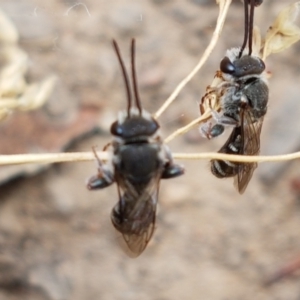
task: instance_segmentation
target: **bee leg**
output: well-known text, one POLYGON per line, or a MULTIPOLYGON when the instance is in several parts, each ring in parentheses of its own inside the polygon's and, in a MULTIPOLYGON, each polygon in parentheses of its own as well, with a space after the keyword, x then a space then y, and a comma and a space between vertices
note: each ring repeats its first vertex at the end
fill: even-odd
MULTIPOLYGON (((112 147, 112 143, 111 142, 107 144, 103 147, 103 151, 107 151, 107 150, 111 145, 112 147)), ((93 149, 94 149, 94 148, 93 147, 93 149)), ((99 160, 99 159, 98 158, 98 160, 99 160)))
POLYGON ((163 174, 162 172, 161 178, 163 179, 167 179, 176 177, 180 176, 184 174, 184 168, 182 166, 175 164, 171 163, 167 163, 164 167, 163 174))
POLYGON ((184 168, 181 166, 177 164, 174 164, 172 156, 170 151, 168 147, 166 145, 165 148, 165 153, 168 160, 167 161, 164 166, 164 169, 161 176, 162 179, 167 179, 176 177, 184 174, 184 168))
POLYGON ((210 134, 212 126, 212 123, 210 122, 206 122, 204 123, 199 126, 199 131, 202 136, 208 139, 211 139, 211 135, 210 134))
POLYGON ((202 136, 208 139, 210 139, 218 136, 222 134, 223 133, 225 128, 224 127, 222 124, 216 124, 212 126, 212 124, 211 122, 207 122, 203 124, 199 127, 199 130, 202 136))
POLYGON ((103 163, 98 156, 94 147, 93 146, 93 151, 98 163, 98 171, 97 175, 95 175, 89 178, 87 183, 87 187, 89 190, 100 189, 107 187, 113 183, 114 182, 114 178, 113 174, 103 163))
POLYGON ((219 125, 220 124, 227 125, 236 126, 238 125, 238 121, 231 117, 227 116, 223 114, 221 114, 216 111, 212 110, 211 112, 213 117, 219 125))
POLYGON ((100 189, 107 187, 113 183, 114 181, 113 177, 111 173, 106 173, 103 170, 102 175, 99 171, 98 174, 93 176, 89 178, 87 183, 87 187, 89 190, 100 189))
POLYGON ((114 177, 111 171, 110 171, 104 167, 101 166, 101 168, 99 165, 98 172, 96 175, 90 177, 87 182, 87 187, 89 190, 100 189, 110 186, 114 181, 114 177))
POLYGON ((210 138, 212 138, 216 137, 220 135, 224 132, 225 128, 222 124, 215 124, 215 125, 211 127, 210 134, 210 138))

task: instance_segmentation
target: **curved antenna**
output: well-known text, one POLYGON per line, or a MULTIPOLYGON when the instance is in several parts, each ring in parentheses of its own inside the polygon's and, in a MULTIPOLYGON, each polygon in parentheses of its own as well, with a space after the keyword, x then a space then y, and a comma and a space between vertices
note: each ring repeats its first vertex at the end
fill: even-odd
POLYGON ((127 111, 128 117, 130 117, 130 109, 132 105, 131 95, 129 81, 128 75, 123 61, 121 56, 119 48, 117 43, 114 39, 113 41, 113 46, 117 55, 122 71, 123 76, 125 84, 127 95, 127 104, 128 102, 127 111))
POLYGON ((249 51, 248 55, 250 56, 252 53, 252 48, 253 34, 254 18, 254 13, 255 3, 254 1, 256 0, 250 0, 250 12, 249 29, 249 51))
POLYGON ((244 0, 244 40, 240 50, 238 58, 242 58, 241 57, 246 46, 248 40, 248 47, 249 50, 248 55, 250 56, 252 53, 253 33, 254 19, 254 15, 255 7, 260 6, 263 2, 263 0, 244 0), (248 12, 248 3, 250 6, 250 15, 248 12), (249 39, 248 39, 248 35, 249 35, 249 39))
POLYGON ((131 62, 132 72, 133 86, 135 98, 137 108, 138 108, 140 115, 142 114, 142 108, 141 103, 138 92, 137 80, 136 76, 135 65, 135 39, 132 39, 131 46, 131 62))
POLYGON ((248 37, 249 28, 248 11, 248 1, 250 0, 244 0, 244 40, 240 50, 238 58, 239 57, 240 59, 242 55, 247 43, 248 37))

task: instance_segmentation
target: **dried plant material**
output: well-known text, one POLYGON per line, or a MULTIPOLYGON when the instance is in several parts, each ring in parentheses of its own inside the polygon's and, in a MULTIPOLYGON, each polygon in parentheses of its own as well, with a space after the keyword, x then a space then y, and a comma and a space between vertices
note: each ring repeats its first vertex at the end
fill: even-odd
POLYGON ((0 121, 6 118, 11 112, 11 110, 5 107, 4 108, 0 108, 0 121))
POLYGON ((262 40, 261 34, 260 30, 258 26, 254 26, 253 29, 253 38, 252 53, 253 55, 261 58, 262 40))
POLYGON ((21 110, 32 110, 37 108, 43 105, 50 96, 53 90, 56 80, 56 78, 57 77, 53 76, 48 78, 41 82, 32 84, 27 86, 28 87, 24 90, 24 94, 18 99, 18 108, 21 110))
POLYGON ((0 10, 0 42, 5 43, 17 43, 19 36, 17 31, 15 27, 11 21, 7 17, 1 9, 0 10))
POLYGON ((295 21, 299 13, 300 7, 300 1, 292 4, 287 7, 282 11, 275 20, 273 24, 269 29, 266 35, 265 40, 263 52, 263 59, 267 59, 265 58, 272 53, 277 53, 282 51, 288 48, 300 39, 300 29, 296 24, 295 26, 295 21))
POLYGON ((15 47, 10 46, 5 48, 1 53, 2 57, 4 58, 6 63, 0 72, 0 97, 15 97, 23 92, 26 86, 26 84, 24 76, 27 70, 28 66, 28 58, 25 52, 15 47))
POLYGON ((164 141, 166 143, 167 143, 176 138, 176 137, 184 134, 191 130, 191 129, 204 122, 211 118, 211 113, 209 109, 207 112, 206 112, 202 115, 199 118, 195 119, 185 126, 178 129, 168 136, 164 141))
POLYGON ((0 71, 0 121, 6 117, 14 110, 32 110, 37 108, 44 104, 47 99, 50 95, 54 87, 55 79, 54 77, 49 77, 41 82, 28 84, 25 79, 25 75, 28 69, 29 63, 28 55, 21 49, 19 47, 17 43, 18 39, 18 34, 16 29, 10 20, 6 16, 0 9, 0 41, 1 43, 0 56, 2 64, 2 68, 0 71))
POLYGON ((54 76, 49 77, 43 81, 38 83, 27 85, 23 77, 18 72, 14 72, 11 77, 4 78, 2 81, 0 76, 0 91, 2 95, 0 98, 0 121, 6 117, 14 110, 32 110, 36 109, 44 104, 51 94, 54 87, 56 81, 56 77, 54 76))
POLYGON ((222 75, 222 71, 218 70, 215 75, 211 85, 207 86, 205 95, 202 97, 201 101, 200 112, 201 110, 201 115, 203 115, 207 112, 210 112, 211 110, 218 111, 221 109, 219 98, 220 100, 219 90, 220 92, 220 85, 225 82, 225 80, 222 75))
MULTIPOLYGON (((10 45, 4 44, 6 45, 2 45, 2 49, 0 51, 1 59, 4 63, 4 66, 1 72, 1 73, 5 72, 9 72, 13 73, 16 72, 20 72, 23 76, 27 72, 28 68, 29 59, 27 54, 21 49, 18 46, 14 45, 10 45)), ((10 73, 8 73, 7 76, 10 76, 10 73)))
MULTIPOLYGON (((10 98, 6 97, 0 98, 0 120, 8 116, 12 112, 10 111, 18 109, 24 111, 29 110, 33 110, 38 108, 42 106, 52 93, 56 80, 56 76, 53 76, 48 78, 41 82, 28 85, 26 85, 24 80, 24 86, 22 86, 22 92, 21 96, 14 95, 14 97, 10 98)), ((19 78, 10 78, 12 79, 9 83, 13 84, 14 80, 17 84, 19 78)), ((0 80, 0 91, 2 87, 1 84, 2 83, 0 80)))

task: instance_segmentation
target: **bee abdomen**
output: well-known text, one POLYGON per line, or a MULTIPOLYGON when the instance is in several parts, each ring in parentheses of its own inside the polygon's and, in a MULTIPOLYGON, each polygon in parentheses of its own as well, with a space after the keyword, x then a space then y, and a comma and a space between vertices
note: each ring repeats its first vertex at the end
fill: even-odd
POLYGON ((239 151, 239 149, 233 144, 235 143, 230 143, 228 146, 229 149, 234 153, 238 153, 239 151))
POLYGON ((238 166, 234 163, 229 161, 217 160, 212 160, 211 163, 211 170, 212 174, 218 178, 223 178, 232 177, 236 175, 238 166))

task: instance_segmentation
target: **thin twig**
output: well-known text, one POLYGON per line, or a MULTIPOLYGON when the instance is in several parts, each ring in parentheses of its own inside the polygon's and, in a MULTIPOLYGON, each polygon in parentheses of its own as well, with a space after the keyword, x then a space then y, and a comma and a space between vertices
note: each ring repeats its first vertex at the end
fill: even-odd
MULTIPOLYGON (((0 155, 0 165, 24 164, 30 164, 28 163, 39 164, 46 164, 66 162, 79 162, 90 161, 96 158, 92 152, 82 152, 80 153, 57 153, 29 154, 7 155, 0 155)), ((99 152, 98 154, 101 159, 106 160, 108 156, 107 152, 99 152)))
POLYGON ((203 115, 196 119, 195 119, 185 126, 178 129, 168 136, 168 137, 164 140, 166 144, 178 136, 183 134, 187 132, 193 128, 201 123, 205 122, 211 115, 210 111, 208 111, 203 114, 203 115))
MULTIPOLYGON (((30 164, 47 164, 67 162, 80 162, 91 161, 95 159, 94 153, 90 152, 82 152, 78 153, 58 153, 36 154, 3 155, 0 155, 0 165, 30 164)), ((215 159, 242 162, 276 162, 292 160, 296 159, 300 159, 300 152, 295 152, 295 153, 279 155, 269 156, 256 156, 234 155, 218 153, 209 152, 207 153, 175 153, 172 155, 174 159, 187 160, 215 159)), ((108 152, 97 152, 98 157, 102 160, 108 160, 108 152)))
POLYGON ((287 154, 280 155, 262 156, 252 156, 240 155, 236 155, 217 153, 213 153, 207 152, 209 153, 175 153, 172 155, 174 159, 191 160, 212 159, 216 159, 232 161, 241 162, 274 162, 287 161, 291 160, 300 159, 300 152, 298 152, 287 154))
POLYGON ((195 67, 187 77, 182 80, 173 92, 165 102, 160 108, 154 115, 154 118, 159 118, 162 114, 176 98, 185 85, 189 82, 200 69, 204 64, 212 52, 217 43, 223 27, 229 7, 232 1, 233 0, 220 0, 219 5, 219 14, 216 26, 211 40, 200 60, 195 67))

